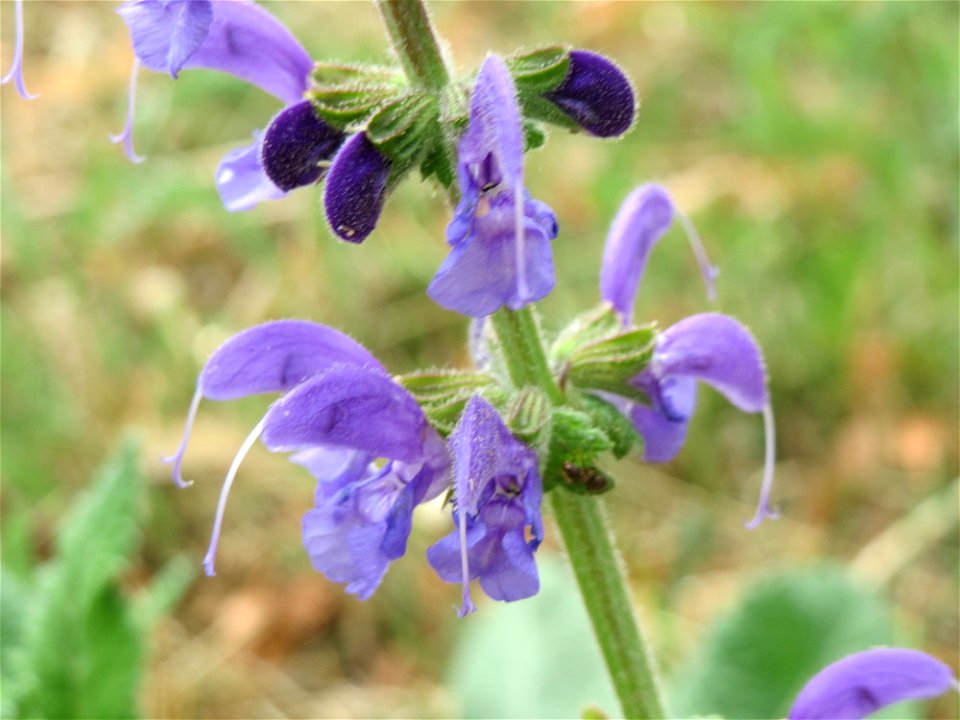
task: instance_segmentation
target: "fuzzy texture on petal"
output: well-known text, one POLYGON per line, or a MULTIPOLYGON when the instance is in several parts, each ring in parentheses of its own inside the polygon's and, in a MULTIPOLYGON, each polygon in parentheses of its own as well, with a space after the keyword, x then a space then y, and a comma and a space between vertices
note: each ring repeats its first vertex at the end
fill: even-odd
POLYGON ((631 321, 636 296, 650 252, 655 244, 669 230, 674 218, 674 206, 665 188, 655 184, 645 184, 632 191, 621 206, 610 229, 604 250, 600 276, 601 297, 611 303, 627 325, 631 321))
POLYGON ((369 140, 364 133, 357 133, 344 142, 334 158, 325 183, 324 202, 327 219, 333 232, 341 239, 359 244, 373 231, 382 211, 387 192, 387 184, 391 169, 391 163, 369 140))
POLYGON ((787 715, 788 720, 859 720, 893 703, 935 697, 948 691, 955 683, 951 669, 940 661, 920 651, 895 648, 876 648, 846 657, 828 666, 817 674, 804 686, 787 715))
POLYGON ((721 392, 731 403, 744 412, 760 412, 769 401, 763 357, 759 346, 748 329, 732 317, 714 313, 705 313, 688 317, 665 330, 658 338, 651 364, 651 371, 661 382, 668 377, 685 377, 705 382, 721 392))
POLYGON ((262 168, 260 160, 260 135, 257 131, 254 135, 254 141, 249 145, 232 150, 225 155, 218 168, 215 177, 215 182, 225 208, 231 212, 239 212, 252 209, 261 202, 283 198, 287 195, 271 181, 262 168))
POLYGON ((279 189, 286 191, 318 182, 327 170, 321 162, 331 159, 345 139, 345 134, 331 127, 318 117, 310 101, 304 100, 283 109, 271 122, 264 134, 260 150, 261 163, 265 173, 279 189))
POLYGON ((633 90, 626 76, 615 63, 601 55, 583 50, 572 50, 570 54, 570 68, 567 75, 558 87, 544 95, 582 128, 593 135, 601 137, 615 137, 624 134, 632 125, 636 112, 636 102, 633 90))
MULTIPOLYGON (((495 600, 514 601, 537 593, 539 582, 533 555, 543 537, 543 527, 541 514, 542 486, 535 453, 511 434, 493 407, 480 396, 473 396, 449 440, 454 457, 457 529, 427 550, 428 560, 444 581, 465 583, 478 578, 484 591, 495 600)), ((470 604, 465 591, 465 605, 470 604)))
POLYGON ((289 390, 334 365, 341 364, 373 368, 385 374, 381 364, 364 347, 342 332, 321 324, 300 320, 282 320, 262 324, 245 330, 230 338, 215 351, 202 370, 198 384, 205 397, 216 400, 230 400, 254 394, 289 390))
POLYGON ((469 125, 458 146, 458 171, 461 187, 471 185, 484 190, 490 185, 502 182, 511 187, 523 185, 523 134, 520 110, 513 81, 505 62, 497 55, 489 55, 482 65, 472 93, 469 125))
POLYGON ((214 16, 213 3, 209 0, 134 0, 124 3, 118 10, 129 28, 135 53, 145 67, 158 72, 169 72, 175 79, 188 60, 194 55, 208 37, 214 16))
POLYGON ((524 220, 526 283, 517 282, 518 269, 515 248, 515 215, 512 195, 502 193, 489 201, 489 211, 475 221, 473 236, 455 246, 436 273, 428 288, 428 295, 443 307, 476 318, 487 316, 503 306, 516 310, 549 294, 555 285, 551 240, 556 236, 556 220, 549 208, 535 200, 528 200, 524 220))
POLYGON ((381 370, 353 365, 343 365, 334 367, 302 383, 274 404, 267 414, 262 440, 272 451, 294 451, 319 446, 334 446, 352 448, 374 455, 409 462, 417 462, 423 455, 427 424, 423 412, 411 395, 381 370))

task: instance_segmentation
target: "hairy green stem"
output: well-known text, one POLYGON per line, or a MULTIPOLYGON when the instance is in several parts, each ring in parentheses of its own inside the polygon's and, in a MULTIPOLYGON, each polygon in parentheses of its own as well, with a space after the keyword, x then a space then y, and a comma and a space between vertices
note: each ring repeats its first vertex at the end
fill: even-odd
POLYGON ((431 90, 441 90, 449 84, 450 75, 440 51, 440 47, 432 26, 429 14, 422 0, 375 0, 407 77, 412 84, 431 90))
POLYGON ((557 487, 550 495, 556 522, 559 528, 609 673, 626 718, 665 718, 666 714, 660 695, 655 668, 626 587, 620 558, 608 528, 600 497, 578 495, 557 487))
MULTIPOLYGON (((598 497, 576 495, 557 487, 550 495, 555 516, 596 636, 625 717, 645 720, 666 717, 658 686, 655 667, 638 623, 626 584, 622 565, 601 507, 602 502, 598 497)), ((499 310, 491 318, 512 382, 518 388, 529 386, 539 387, 555 405, 563 404, 565 399, 549 367, 537 321, 532 309, 527 307, 517 311, 499 310)))
POLYGON ((511 379, 518 389, 527 386, 535 386, 544 391, 553 405, 563 404, 564 397, 551 371, 545 354, 537 320, 529 306, 516 311, 503 309, 491 315, 491 320, 501 345, 511 379))

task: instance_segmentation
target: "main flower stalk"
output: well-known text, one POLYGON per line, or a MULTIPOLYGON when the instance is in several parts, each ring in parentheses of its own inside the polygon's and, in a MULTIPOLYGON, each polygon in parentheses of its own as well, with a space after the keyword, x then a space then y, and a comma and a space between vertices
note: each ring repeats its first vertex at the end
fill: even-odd
MULTIPOLYGON (((653 663, 634 611, 611 534, 598 499, 591 497, 578 497, 559 488, 552 493, 555 516, 583 598, 625 717, 643 719, 666 717, 653 663)), ((440 92, 450 79, 424 0, 376 0, 404 70, 412 84, 440 92)), ((551 371, 535 316, 530 307, 515 311, 500 309, 491 318, 513 384, 518 388, 533 386, 539 388, 556 407, 565 403, 565 397, 551 371)))

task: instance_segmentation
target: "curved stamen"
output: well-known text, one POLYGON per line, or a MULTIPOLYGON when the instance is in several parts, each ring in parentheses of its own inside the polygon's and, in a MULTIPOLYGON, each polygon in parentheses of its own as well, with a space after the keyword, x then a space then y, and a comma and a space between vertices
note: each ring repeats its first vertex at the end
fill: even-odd
POLYGON ((14 80, 19 95, 24 99, 29 100, 39 96, 29 92, 26 87, 23 75, 23 60, 24 38, 23 15, 23 0, 15 0, 15 13, 16 35, 13 63, 7 74, 0 80, 0 84, 6 84, 12 80, 14 80))
POLYGON ((700 237, 694 225, 687 215, 677 210, 676 215, 683 227, 698 264, 705 283, 708 302, 716 302, 717 294, 715 280, 719 273, 719 269, 710 262, 700 237))
POLYGON ((181 442, 174 454, 163 458, 163 462, 169 464, 173 464, 172 472, 172 477, 175 483, 180 487, 188 487, 193 484, 193 481, 184 481, 181 472, 182 461, 185 454, 195 418, 197 414, 200 402, 203 396, 199 381, 191 402, 181 442))
POLYGON ((469 594, 469 566, 467 548, 466 528, 467 520, 465 511, 461 508, 458 509, 459 517, 458 529, 459 533, 461 557, 462 587, 462 604, 461 608, 458 612, 458 617, 463 617, 475 611, 476 609, 469 594))
POLYGON ((526 274, 526 259, 524 246, 525 242, 525 212, 523 190, 518 179, 514 188, 514 198, 515 248, 517 276, 517 293, 520 302, 525 305, 530 294, 526 274))
POLYGON ((245 457, 264 429, 266 418, 265 416, 255 427, 244 441, 233 460, 223 484, 218 502, 210 543, 203 562, 204 572, 210 578, 216 574, 214 564, 227 499, 240 465, 245 457))
POLYGON ((124 151, 128 159, 135 164, 143 163, 145 157, 136 154, 133 145, 133 134, 137 81, 140 64, 139 58, 135 57, 132 67, 128 88, 128 103, 126 121, 123 129, 119 134, 110 134, 110 141, 115 144, 123 143, 124 151))
POLYGON ((755 529, 766 519, 779 519, 779 513, 770 505, 770 496, 772 488, 775 460, 775 434, 774 415, 769 401, 763 409, 765 440, 765 461, 763 478, 758 506, 754 517, 744 525, 749 529, 755 529))

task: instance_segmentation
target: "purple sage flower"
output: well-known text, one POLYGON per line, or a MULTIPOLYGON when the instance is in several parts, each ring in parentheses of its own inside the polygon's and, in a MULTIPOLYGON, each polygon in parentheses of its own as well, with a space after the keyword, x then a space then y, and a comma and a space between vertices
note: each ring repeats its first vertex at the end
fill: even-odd
MULTIPOLYGON (((685 441, 689 421, 695 409, 698 382, 705 382, 716 389, 741 411, 763 414, 766 438, 764 475, 758 508, 748 527, 755 527, 766 518, 777 517, 770 504, 775 454, 774 418, 770 404, 762 352, 749 330, 734 318, 716 313, 705 313, 686 318, 658 335, 652 357, 647 368, 629 382, 649 398, 650 406, 604 394, 632 421, 644 440, 644 459, 649 462, 667 462, 675 457, 685 441)), ((619 313, 625 326, 630 324, 634 301, 650 250, 671 223, 674 210, 668 194, 659 185, 645 185, 630 194, 615 219, 605 248, 600 279, 601 296, 619 313)), ((707 263, 702 262, 709 295, 714 272, 707 263)))
POLYGON ((569 53, 570 67, 566 76, 559 86, 544 95, 578 125, 591 134, 600 137, 617 137, 627 132, 633 123, 636 113, 636 103, 633 90, 626 76, 615 63, 603 56, 586 50, 574 50, 569 53))
POLYGON ((474 396, 468 403, 449 441, 454 457, 456 530, 429 548, 426 554, 430 563, 445 581, 463 583, 461 617, 475 610, 469 592, 469 582, 477 577, 484 592, 494 600, 513 601, 533 596, 540 589, 534 554, 544 536, 540 509, 543 491, 534 451, 512 436, 494 408, 481 396, 474 396))
POLYGON ((229 152, 217 170, 216 183, 225 206, 230 212, 250 209, 260 201, 282 197, 289 190, 319 181, 326 165, 346 136, 323 122, 304 98, 313 64, 305 49, 282 24, 267 11, 248 0, 127 0, 118 11, 129 27, 136 57, 132 72, 127 121, 124 130, 112 140, 123 143, 128 156, 135 162, 142 160, 133 150, 132 135, 136 78, 140 64, 155 72, 168 72, 175 79, 182 69, 203 68, 227 73, 255 85, 280 99, 287 107, 273 119, 264 134, 255 133, 252 145, 229 152))
POLYGON ((904 701, 930 698, 943 694, 952 688, 960 690, 950 668, 938 660, 918 650, 896 648, 876 648, 851 655, 829 665, 814 676, 802 689, 787 715, 787 720, 860 720, 887 706, 904 701))
POLYGON ((304 543, 315 567, 335 582, 346 583, 348 591, 365 600, 378 587, 390 562, 404 553, 414 506, 438 495, 449 483, 449 461, 445 444, 429 424, 413 397, 391 379, 383 367, 367 350, 346 335, 324 325, 286 319, 253 327, 229 339, 214 353, 201 371, 180 447, 171 458, 174 480, 183 486, 180 468, 201 398, 228 400, 266 392, 286 392, 270 409, 243 443, 227 474, 218 505, 210 545, 203 564, 208 575, 215 574, 214 561, 228 494, 243 458, 259 437, 272 452, 295 452, 291 460, 306 467, 318 481, 314 508, 306 514, 303 524, 304 543))
POLYGON ((16 35, 13 62, 9 71, 0 80, 0 84, 5 84, 14 81, 18 94, 24 99, 33 99, 39 96, 29 92, 25 84, 23 72, 24 31, 23 13, 23 0, 14 0, 16 35))
POLYGON ((523 186, 523 134, 515 87, 506 65, 500 57, 491 54, 483 63, 473 91, 468 127, 458 146, 458 180, 462 198, 447 229, 447 241, 453 248, 428 287, 428 294, 440 305, 469 316, 481 317, 492 313, 502 306, 515 310, 544 297, 553 289, 555 281, 550 241, 557 236, 556 216, 548 206, 530 197, 523 186))

